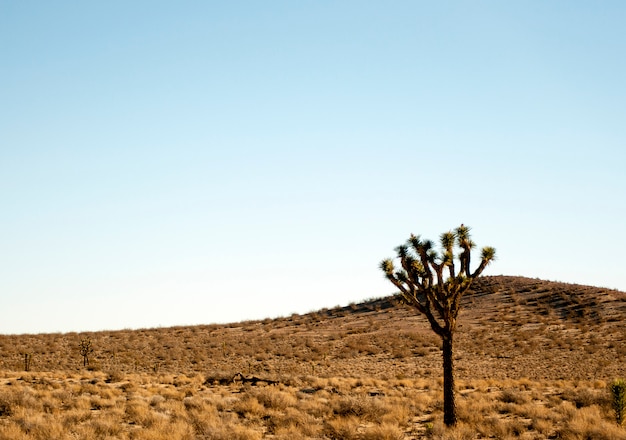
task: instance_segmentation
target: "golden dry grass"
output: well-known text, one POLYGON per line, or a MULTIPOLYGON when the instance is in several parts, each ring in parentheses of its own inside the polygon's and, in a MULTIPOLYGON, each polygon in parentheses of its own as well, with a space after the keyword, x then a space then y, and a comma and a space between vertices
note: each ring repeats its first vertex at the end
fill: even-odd
POLYGON ((351 439, 401 439, 512 438, 625 439, 626 431, 616 426, 612 417, 605 383, 577 381, 477 380, 459 382, 459 425, 453 429, 445 429, 443 423, 440 380, 396 379, 356 380, 348 378, 289 377, 291 383, 270 386, 228 385, 208 385, 203 376, 174 376, 145 373, 130 374, 111 382, 105 373, 89 371, 74 373, 13 373, 4 371, 0 377, 0 438, 8 440, 43 439, 258 439, 262 438, 293 439, 304 438, 351 439))
POLYGON ((485 277, 465 302, 456 341, 456 353, 459 423, 455 429, 445 429, 442 422, 441 361, 439 342, 421 317, 387 299, 277 319, 221 325, 100 332, 85 334, 0 335, 0 440, 23 439, 357 439, 361 440, 430 438, 434 439, 515 438, 542 439, 626 439, 626 430, 615 425, 608 398, 607 382, 626 375, 624 370, 626 295, 615 291, 512 277, 485 277), (77 344, 88 335, 95 349, 89 368, 83 368, 77 344), (236 372, 278 383, 231 381, 236 372), (24 372, 24 353, 30 354, 30 372, 24 372))

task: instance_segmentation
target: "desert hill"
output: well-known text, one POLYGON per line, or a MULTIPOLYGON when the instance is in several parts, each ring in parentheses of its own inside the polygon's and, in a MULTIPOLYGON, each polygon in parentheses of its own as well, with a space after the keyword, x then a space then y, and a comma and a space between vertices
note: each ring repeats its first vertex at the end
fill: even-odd
MULTIPOLYGON (((0 335, 0 370, 24 370, 24 354, 30 354, 30 370, 35 371, 71 370, 83 368, 78 346, 81 339, 91 338, 93 350, 88 368, 107 372, 165 372, 191 374, 198 373, 218 377, 240 372, 276 379, 301 375, 392 378, 440 376, 441 360, 438 338, 431 332, 425 319, 392 296, 300 315, 231 324, 99 332, 78 334, 0 335)), ((626 352, 626 293, 609 289, 508 276, 491 276, 478 279, 471 293, 465 297, 456 338, 456 367, 459 378, 611 380, 626 375, 623 359, 626 352)))

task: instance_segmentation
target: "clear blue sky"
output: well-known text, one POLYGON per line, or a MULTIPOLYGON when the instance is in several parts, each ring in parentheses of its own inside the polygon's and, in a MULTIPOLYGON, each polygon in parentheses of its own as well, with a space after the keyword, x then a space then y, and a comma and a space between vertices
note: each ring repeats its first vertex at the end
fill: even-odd
POLYGON ((472 226, 476 244, 496 246, 499 258, 485 273, 519 275, 626 290, 626 220, 626 3, 619 1, 393 1, 112 1, 100 2, 0 1, 0 333, 80 331, 228 322, 301 313, 395 292, 377 265, 413 232, 432 238, 462 223, 472 226))

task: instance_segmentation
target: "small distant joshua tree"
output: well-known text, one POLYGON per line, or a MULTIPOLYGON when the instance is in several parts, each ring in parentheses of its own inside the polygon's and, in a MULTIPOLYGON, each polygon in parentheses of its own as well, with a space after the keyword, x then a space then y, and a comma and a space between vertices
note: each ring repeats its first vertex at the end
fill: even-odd
POLYGON ((470 268, 471 252, 476 247, 469 234, 470 228, 462 224, 458 228, 440 235, 441 253, 437 252, 432 241, 422 240, 419 236, 411 235, 406 244, 396 247, 397 257, 400 261, 400 268, 396 269, 392 259, 385 259, 379 264, 385 275, 399 290, 404 300, 427 318, 433 331, 442 338, 442 345, 444 384, 444 422, 446 426, 453 426, 457 423, 455 396, 453 356, 453 337, 456 326, 462 296, 467 292, 473 282, 495 258, 495 250, 492 246, 482 248, 480 264, 473 272, 470 268), (455 256, 455 246, 459 254, 455 256), (454 263, 458 259, 459 267, 454 263))
POLYGON ((611 393, 611 400, 612 406, 614 410, 615 415, 616 423, 621 426, 623 424, 626 413, 626 381, 623 379, 617 379, 609 385, 609 389, 611 393))
POLYGON ((79 345, 79 351, 80 353, 83 358, 83 366, 89 366, 89 356, 93 351, 92 342, 90 338, 89 337, 85 337, 80 340, 79 345))
POLYGON ((31 363, 32 359, 32 354, 28 352, 24 352, 24 370, 27 372, 31 371, 30 370, 31 363))

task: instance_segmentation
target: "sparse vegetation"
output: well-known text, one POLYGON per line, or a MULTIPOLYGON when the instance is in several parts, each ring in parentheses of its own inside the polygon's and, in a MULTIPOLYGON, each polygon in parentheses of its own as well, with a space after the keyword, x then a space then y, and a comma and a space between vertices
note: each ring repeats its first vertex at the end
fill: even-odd
POLYGON ((207 386, 204 376, 127 374, 118 382, 110 382, 103 372, 13 374, 5 371, 0 374, 0 438, 10 440, 31 440, 85 438, 137 439, 253 439, 268 438, 291 439, 387 439, 396 440, 426 438, 442 439, 463 438, 488 438, 511 439, 520 437, 538 439, 565 438, 626 439, 626 432, 615 425, 608 396, 589 405, 578 408, 569 398, 581 390, 591 393, 602 391, 595 382, 506 380, 473 380, 460 382, 464 406, 460 408, 457 427, 445 431, 440 395, 442 383, 436 379, 395 379, 288 377, 287 384, 253 387, 235 384, 207 386), (492 397, 494 393, 501 395, 496 401, 492 397))
POLYGON ((625 336, 626 294, 616 291, 523 278, 479 277, 462 300, 455 363, 457 374, 458 426, 445 429, 442 398, 443 382, 439 376, 441 340, 410 308, 397 307, 391 297, 299 316, 229 324, 98 332, 88 334, 97 349, 89 357, 93 369, 77 364, 77 347, 84 334, 0 335, 0 440, 93 439, 278 439, 282 440, 352 438, 360 440, 381 439, 531 438, 536 439, 626 439, 626 430, 617 426, 608 387, 614 377, 624 377, 623 350, 625 336), (567 309, 584 303, 588 312, 582 321, 567 309), (34 355, 29 372, 24 372, 24 352, 34 355), (276 381, 273 385, 252 378, 276 381), (250 380, 234 379, 237 373, 250 380))
POLYGON ((412 234, 406 244, 398 246, 396 250, 401 267, 396 271, 392 259, 383 260, 380 266, 388 280, 398 288, 403 299, 420 313, 426 317, 432 329, 442 340, 444 390, 444 422, 448 427, 457 423, 455 396, 454 373, 454 335, 463 295, 468 291, 474 281, 495 258, 495 250, 492 246, 482 248, 480 264, 473 272, 470 267, 472 249, 476 246, 469 234, 470 228, 462 224, 453 231, 446 232, 440 235, 441 254, 435 250, 433 242, 412 234), (457 258, 460 265, 458 272, 454 262, 457 258), (455 256, 455 245, 461 251, 455 256))

